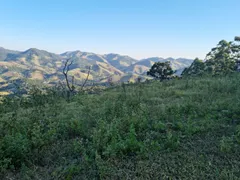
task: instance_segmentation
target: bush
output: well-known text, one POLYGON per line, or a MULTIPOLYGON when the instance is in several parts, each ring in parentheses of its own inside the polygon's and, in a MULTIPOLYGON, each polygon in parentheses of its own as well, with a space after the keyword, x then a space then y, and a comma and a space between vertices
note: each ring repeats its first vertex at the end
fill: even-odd
MULTIPOLYGON (((129 178, 136 179, 160 178, 185 179, 189 177, 205 179, 218 179, 219 175, 218 171, 225 169, 226 173, 231 173, 232 177, 236 177, 240 167, 238 154, 240 146, 240 129, 238 120, 240 116, 239 105, 240 90, 239 85, 239 73, 224 77, 213 77, 191 78, 179 80, 173 80, 161 83, 157 82, 132 84, 109 89, 99 94, 77 94, 68 100, 60 95, 50 93, 36 91, 31 95, 24 97, 7 97, 0 106, 0 179, 6 179, 7 174, 14 173, 14 179, 24 178, 37 179, 44 177, 46 179, 107 179, 129 178), (20 175, 26 173, 26 177, 20 175)), ((223 177, 230 177, 225 173, 223 177)))
POLYGON ((24 163, 28 162, 31 159, 28 159, 31 152, 31 143, 27 137, 19 133, 18 133, 14 135, 6 135, 2 140, 1 138, 0 149, 1 169, 4 167, 11 168, 18 168, 24 163))

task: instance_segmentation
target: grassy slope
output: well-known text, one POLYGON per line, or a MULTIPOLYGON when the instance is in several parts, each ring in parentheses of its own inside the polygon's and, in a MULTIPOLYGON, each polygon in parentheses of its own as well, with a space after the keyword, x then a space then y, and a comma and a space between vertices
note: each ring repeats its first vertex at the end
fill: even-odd
POLYGON ((203 78, 175 80, 162 83, 156 82, 145 84, 128 85, 108 90, 100 94, 88 95, 78 95, 68 102, 63 99, 52 96, 45 97, 35 96, 28 101, 24 100, 21 104, 19 100, 13 104, 5 102, 0 108, 0 169, 3 178, 28 179, 119 179, 154 179, 158 178, 165 179, 240 179, 240 153, 240 125, 240 74, 230 77, 203 78))

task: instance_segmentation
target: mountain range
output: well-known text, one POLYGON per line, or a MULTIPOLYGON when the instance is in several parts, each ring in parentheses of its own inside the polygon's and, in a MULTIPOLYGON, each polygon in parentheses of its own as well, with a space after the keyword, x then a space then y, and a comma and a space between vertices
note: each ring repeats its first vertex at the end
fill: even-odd
POLYGON ((169 58, 162 58, 156 57, 139 60, 126 56, 112 53, 102 55, 93 53, 78 51, 71 51, 60 54, 51 53, 44 50, 40 50, 35 48, 32 48, 22 52, 5 49, 0 46, 0 92, 7 91, 12 88, 12 82, 16 81, 20 81, 24 79, 41 81, 47 84, 54 84, 64 80, 62 70, 64 66, 64 62, 69 59, 74 62, 70 67, 69 72, 69 76, 75 76, 76 83, 80 83, 87 77, 89 65, 91 69, 89 77, 89 81, 97 83, 106 83, 110 77, 113 82, 135 81, 139 76, 143 80, 147 79, 146 73, 155 62, 159 62, 170 61, 172 68, 176 70, 176 74, 181 74, 182 70, 192 64, 193 60, 182 58, 177 59, 169 58))

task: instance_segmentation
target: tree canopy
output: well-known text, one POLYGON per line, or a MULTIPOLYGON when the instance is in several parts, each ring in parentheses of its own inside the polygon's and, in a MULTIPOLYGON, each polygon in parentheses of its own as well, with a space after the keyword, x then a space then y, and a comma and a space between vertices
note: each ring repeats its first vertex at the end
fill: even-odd
POLYGON ((158 62, 154 63, 150 70, 147 73, 147 75, 149 75, 157 79, 160 79, 161 81, 168 78, 172 75, 173 75, 174 71, 172 69, 169 61, 165 62, 158 62))
MULTIPOLYGON (((199 59, 195 59, 195 60, 190 67, 185 69, 182 74, 183 76, 190 75, 198 75, 209 74, 213 75, 226 74, 233 72, 237 70, 237 66, 236 62, 240 59, 240 45, 237 44, 233 42, 230 42, 223 40, 218 43, 216 47, 212 48, 210 52, 206 55, 206 57, 205 61, 200 61, 199 59)), ((238 40, 237 36, 234 40, 238 40)))
POLYGON ((240 41, 240 36, 236 36, 235 39, 235 41, 240 41))
POLYGON ((193 62, 189 68, 185 68, 183 72, 182 71, 182 75, 194 75, 199 76, 197 75, 202 75, 204 74, 205 66, 204 62, 201 60, 197 58, 193 61, 193 62))

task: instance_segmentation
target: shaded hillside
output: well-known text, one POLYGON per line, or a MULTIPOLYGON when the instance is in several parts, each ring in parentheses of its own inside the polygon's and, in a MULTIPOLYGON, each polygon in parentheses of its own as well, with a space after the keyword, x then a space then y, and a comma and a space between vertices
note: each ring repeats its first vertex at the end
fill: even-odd
POLYGON ((6 58, 10 58, 10 57, 18 54, 21 52, 16 51, 8 50, 1 47, 0 48, 0 61, 4 61, 6 58))

